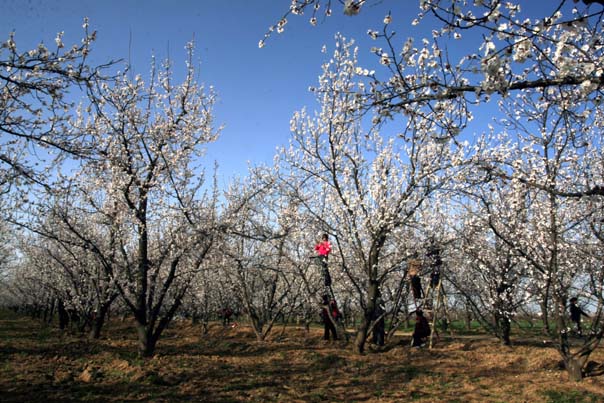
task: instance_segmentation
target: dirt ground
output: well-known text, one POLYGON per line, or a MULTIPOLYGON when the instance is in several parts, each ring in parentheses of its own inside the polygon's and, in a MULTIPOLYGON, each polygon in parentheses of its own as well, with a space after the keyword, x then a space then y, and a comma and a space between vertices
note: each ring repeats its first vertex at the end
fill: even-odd
MULTIPOLYGON (((137 357, 135 333, 130 322, 114 322, 107 328, 101 340, 91 341, 44 326, 29 319, 3 314, 0 318, 0 402, 9 402, 378 402, 456 402, 471 403, 500 402, 589 403, 604 402, 604 377, 587 378, 581 382, 569 381, 565 371, 559 368, 559 354, 548 344, 536 338, 523 340, 517 338, 513 347, 502 347, 495 339, 485 336, 443 338, 432 348, 409 348, 409 337, 400 336, 382 350, 371 347, 365 355, 354 355, 349 345, 322 342, 319 328, 307 334, 300 328, 277 328, 268 342, 257 342, 251 330, 243 326, 225 329, 217 324, 212 326, 208 335, 202 336, 200 327, 181 322, 172 326, 158 344, 157 353, 153 358, 144 360, 137 357)), ((601 347, 591 359, 604 362, 604 352, 601 347)))

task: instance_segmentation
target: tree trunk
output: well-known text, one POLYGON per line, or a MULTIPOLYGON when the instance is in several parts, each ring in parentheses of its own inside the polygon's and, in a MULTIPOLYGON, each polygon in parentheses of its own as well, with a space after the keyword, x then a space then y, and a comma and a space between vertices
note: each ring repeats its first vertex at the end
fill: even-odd
POLYGON ((511 324, 509 319, 505 317, 500 317, 497 321, 497 326, 499 330, 498 332, 500 340, 503 345, 510 346, 511 344, 510 334, 511 332, 511 324))
POLYGON ((150 330, 148 326, 144 324, 137 321, 136 326, 138 338, 138 348, 139 356, 147 358, 153 356, 155 349, 157 340, 153 337, 150 330))
POLYGON ((353 351, 358 354, 363 354, 370 327, 376 306, 377 299, 379 292, 377 282, 371 280, 368 287, 367 300, 367 304, 364 310, 364 314, 361 320, 353 345, 353 351))
POLYGON ((472 311, 469 306, 466 306, 464 318, 465 323, 466 327, 466 329, 469 333, 472 329, 472 325, 473 315, 472 311))
POLYGON ((54 316, 55 306, 55 298, 52 298, 47 304, 44 313, 44 322, 49 324, 51 323, 54 316))
POLYGON ((89 338, 92 339, 99 339, 104 322, 104 317, 101 317, 101 315, 97 313, 97 315, 92 319, 91 324, 91 329, 89 334, 89 338))
POLYGON ((69 323, 69 316, 65 308, 64 304, 62 300, 58 300, 58 307, 59 324, 59 328, 62 330, 66 329, 69 323))
POLYGON ((368 335, 369 321, 364 316, 360 324, 354 341, 353 348, 354 353, 359 354, 363 354, 366 341, 368 335))
POLYGON ((583 377, 583 373, 582 369, 583 365, 583 360, 579 360, 572 357, 566 357, 564 360, 565 367, 569 377, 569 380, 574 381, 582 381, 583 377))
POLYGON ((548 335, 552 334, 549 319, 549 314, 547 306, 545 303, 540 303, 540 308, 542 315, 542 320, 543 326, 542 330, 543 334, 548 335))
POLYGON ((562 356, 565 368, 571 381, 581 381, 584 376, 582 369, 588 357, 590 352, 589 350, 578 356, 572 353, 568 335, 570 334, 565 330, 566 328, 565 314, 566 298, 562 297, 556 298, 557 305, 556 307, 558 335, 558 349, 562 356))
POLYGON ((264 331, 264 325, 263 321, 253 310, 248 308, 248 317, 253 329, 256 336, 257 341, 261 342, 265 340, 266 334, 264 331))
POLYGON ((104 324, 107 317, 107 312, 108 314, 110 304, 104 304, 98 308, 96 313, 93 317, 91 321, 91 330, 89 334, 89 339, 96 339, 100 338, 102 328, 104 324))

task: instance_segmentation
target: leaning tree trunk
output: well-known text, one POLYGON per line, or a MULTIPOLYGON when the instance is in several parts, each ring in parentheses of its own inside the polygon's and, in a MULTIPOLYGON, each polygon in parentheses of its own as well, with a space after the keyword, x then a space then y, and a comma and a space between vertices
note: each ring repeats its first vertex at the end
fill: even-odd
POLYGON ((370 324, 370 320, 371 314, 368 314, 367 311, 368 308, 366 308, 360 324, 357 330, 356 336, 353 345, 353 351, 357 354, 363 354, 368 334, 370 324))

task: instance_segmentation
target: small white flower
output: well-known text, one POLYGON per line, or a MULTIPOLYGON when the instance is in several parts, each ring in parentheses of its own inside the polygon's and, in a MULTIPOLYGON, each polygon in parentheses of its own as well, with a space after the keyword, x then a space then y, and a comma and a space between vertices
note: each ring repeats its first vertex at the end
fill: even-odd
POLYGON ((283 18, 277 23, 277 32, 280 33, 284 32, 284 28, 287 23, 287 19, 283 18))
POLYGON ((55 42, 58 48, 63 48, 64 46, 62 40, 62 38, 64 33, 63 31, 58 33, 55 39, 55 42))
POLYGON ((384 19, 383 21, 386 25, 391 23, 392 19, 390 14, 388 14, 384 19))
POLYGON ((382 65, 386 65, 386 66, 390 64, 390 59, 388 54, 386 53, 382 53, 381 57, 380 62, 382 65))
POLYGON ((259 49, 260 48, 263 48, 265 46, 265 42, 264 40, 260 40, 258 44, 259 49))

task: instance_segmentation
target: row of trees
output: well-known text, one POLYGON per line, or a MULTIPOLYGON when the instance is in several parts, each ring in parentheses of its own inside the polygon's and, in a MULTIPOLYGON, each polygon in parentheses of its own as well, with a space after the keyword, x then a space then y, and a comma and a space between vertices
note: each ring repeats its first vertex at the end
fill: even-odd
MULTIPOLYGON (((247 315, 258 338, 265 339, 278 319, 296 317, 306 323, 316 319, 322 288, 319 270, 310 259, 317 232, 328 232, 336 246, 329 260, 337 297, 347 313, 356 316, 353 350, 363 352, 382 300, 393 328, 407 312, 407 260, 424 256, 431 241, 440 245, 445 263, 445 281, 456 293, 455 303, 464 303, 503 343, 510 344, 511 321, 523 311, 540 314, 547 332, 555 342, 572 377, 579 379, 588 372, 588 357, 603 337, 603 181, 601 89, 603 75, 601 9, 570 10, 566 0, 541 20, 523 18, 518 4, 484 0, 471 2, 420 1, 419 20, 437 25, 430 40, 395 42, 390 14, 384 18, 382 31, 369 31, 385 48, 374 50, 383 68, 375 74, 359 63, 354 42, 338 36, 333 56, 325 63, 316 89, 318 110, 296 112, 291 121, 291 143, 278 153, 273 166, 258 167, 221 192, 206 177, 200 163, 204 145, 219 138, 213 119, 214 92, 197 83, 190 44, 183 83, 174 84, 171 63, 154 63, 148 80, 126 73, 108 75, 111 66, 90 67, 85 62, 94 33, 78 47, 18 53, 12 37, 1 48, 0 63, 10 74, 2 77, 1 119, 4 203, 8 212, 2 232, 21 228, 14 240, 19 254, 3 266, 4 293, 20 306, 57 307, 90 326, 92 336, 97 338, 112 304, 132 314, 136 322, 140 355, 151 356, 163 331, 179 311, 205 321, 223 307, 236 305, 247 315), (589 335, 577 349, 569 341, 568 299, 578 294, 593 314, 589 335), (465 54, 456 61, 447 46, 467 32, 478 32, 485 38, 475 54, 465 54), (463 131, 484 110, 501 116, 472 138, 463 131), (36 170, 34 158, 15 154, 33 148, 47 150, 51 160, 36 170), (77 106, 64 102, 66 91, 76 85, 85 90, 85 100, 77 106)), ((288 14, 320 9, 320 0, 293 1, 288 14)), ((345 9, 359 11, 365 2, 346 2, 345 9)))

